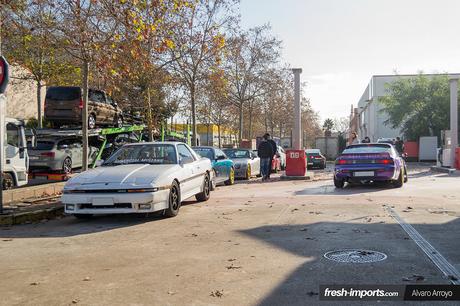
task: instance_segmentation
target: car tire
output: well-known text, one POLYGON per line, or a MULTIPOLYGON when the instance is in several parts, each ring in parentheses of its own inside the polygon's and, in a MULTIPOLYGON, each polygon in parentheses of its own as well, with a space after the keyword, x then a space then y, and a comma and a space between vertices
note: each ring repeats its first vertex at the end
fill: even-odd
POLYGON ((96 118, 94 114, 90 114, 88 118, 88 128, 91 129, 92 129, 96 128, 96 118))
POLYGON ((87 220, 92 218, 94 216, 91 214, 73 214, 74 217, 81 220, 87 220))
POLYGON ((203 183, 203 191, 197 194, 196 195, 195 197, 198 202, 200 202, 207 201, 210 197, 211 188, 211 184, 208 173, 207 175, 206 173, 203 183))
POLYGON ((246 172, 245 177, 245 179, 248 180, 250 179, 252 175, 251 170, 251 165, 249 164, 248 163, 246 172))
POLYGON ((2 182, 3 186, 2 185, 3 190, 8 190, 12 189, 15 185, 13 176, 9 173, 4 173, 2 182))
POLYGON ((403 187, 404 183, 404 168, 401 168, 401 170, 397 180, 393 182, 394 187, 399 188, 403 187))
POLYGON ((344 188, 345 182, 343 179, 337 179, 334 175, 334 185, 335 187, 340 189, 344 188))
POLYGON ((233 167, 231 167, 229 175, 229 179, 224 182, 226 186, 227 185, 233 185, 235 180, 235 172, 233 167))
POLYGON ((70 174, 72 171, 72 161, 70 157, 66 157, 63 162, 62 172, 66 174, 70 174))
POLYGON ((407 183, 408 181, 408 177, 407 170, 406 166, 404 166, 404 183, 407 183))
POLYGON ((172 186, 171 184, 170 192, 168 198, 168 208, 164 211, 164 215, 167 217, 176 217, 179 212, 179 211, 181 204, 180 190, 179 186, 176 181, 173 181, 172 186))

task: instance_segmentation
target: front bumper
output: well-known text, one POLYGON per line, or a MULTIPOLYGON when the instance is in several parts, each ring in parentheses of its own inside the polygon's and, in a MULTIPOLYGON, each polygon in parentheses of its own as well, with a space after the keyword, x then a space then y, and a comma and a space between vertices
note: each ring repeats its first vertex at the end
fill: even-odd
POLYGON ((61 200, 65 208, 65 213, 70 214, 118 214, 141 213, 147 213, 162 210, 168 208, 169 189, 166 189, 153 192, 127 193, 75 193, 63 194, 61 200))
POLYGON ((380 181, 387 181, 394 180, 398 177, 399 173, 398 169, 394 165, 388 166, 374 166, 370 165, 368 166, 351 166, 347 167, 343 166, 336 166, 334 172, 335 177, 342 180, 349 181, 361 181, 365 180, 380 181), (363 176, 358 176, 357 173, 362 173, 365 172, 373 172, 373 175, 363 176))
POLYGON ((247 172, 247 166, 241 166, 238 168, 236 168, 236 165, 234 171, 235 178, 246 178, 247 172))

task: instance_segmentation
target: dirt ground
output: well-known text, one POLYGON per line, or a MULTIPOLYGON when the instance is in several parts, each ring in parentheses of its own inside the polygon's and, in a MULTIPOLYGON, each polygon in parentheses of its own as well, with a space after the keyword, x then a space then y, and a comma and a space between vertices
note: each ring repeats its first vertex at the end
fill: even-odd
MULTIPOLYGON (((410 173, 409 183, 399 189, 382 186, 348 187, 338 192, 330 181, 304 182, 300 181, 240 182, 233 186, 218 187, 207 203, 196 203, 192 201, 184 203, 178 216, 170 219, 140 215, 98 217, 85 222, 69 217, 43 223, 0 228, 0 304, 5 305, 309 305, 345 304, 321 302, 318 298, 319 284, 449 284, 449 281, 389 214, 384 205, 391 207, 421 234, 456 268, 460 270, 460 189, 459 178, 430 172, 425 168, 419 167, 410 173), (389 257, 381 262, 365 264, 337 263, 324 258, 325 252, 350 248, 367 249, 385 253, 389 257)), ((415 305, 433 305, 429 302, 415 305)), ((390 305, 382 301, 379 305, 390 305)))

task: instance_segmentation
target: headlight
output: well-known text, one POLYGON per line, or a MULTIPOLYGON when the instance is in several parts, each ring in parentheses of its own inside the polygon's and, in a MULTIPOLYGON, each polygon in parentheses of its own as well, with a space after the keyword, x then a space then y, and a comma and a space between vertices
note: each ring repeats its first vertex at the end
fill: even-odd
POLYGON ((151 192, 155 192, 159 190, 160 189, 156 187, 154 188, 138 189, 127 189, 126 192, 131 193, 140 193, 151 192))
POLYGON ((75 205, 73 204, 66 204, 66 210, 75 210, 75 205))

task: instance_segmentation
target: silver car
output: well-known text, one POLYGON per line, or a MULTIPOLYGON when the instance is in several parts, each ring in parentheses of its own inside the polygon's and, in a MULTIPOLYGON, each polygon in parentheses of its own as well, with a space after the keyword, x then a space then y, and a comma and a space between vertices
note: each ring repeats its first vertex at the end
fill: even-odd
POLYGON ((253 176, 260 176, 261 172, 260 171, 260 158, 256 156, 256 154, 252 150, 241 148, 236 149, 223 149, 224 153, 234 162, 235 178, 240 178, 249 179, 253 176))
MULTIPOLYGON (((38 139, 35 147, 28 147, 29 161, 29 169, 33 171, 39 170, 52 171, 58 171, 64 173, 69 173, 76 168, 82 167, 82 159, 83 155, 82 140, 76 137, 71 137, 67 138, 42 138, 38 139)), ((97 155, 98 148, 89 146, 89 161, 92 161, 97 155)))

